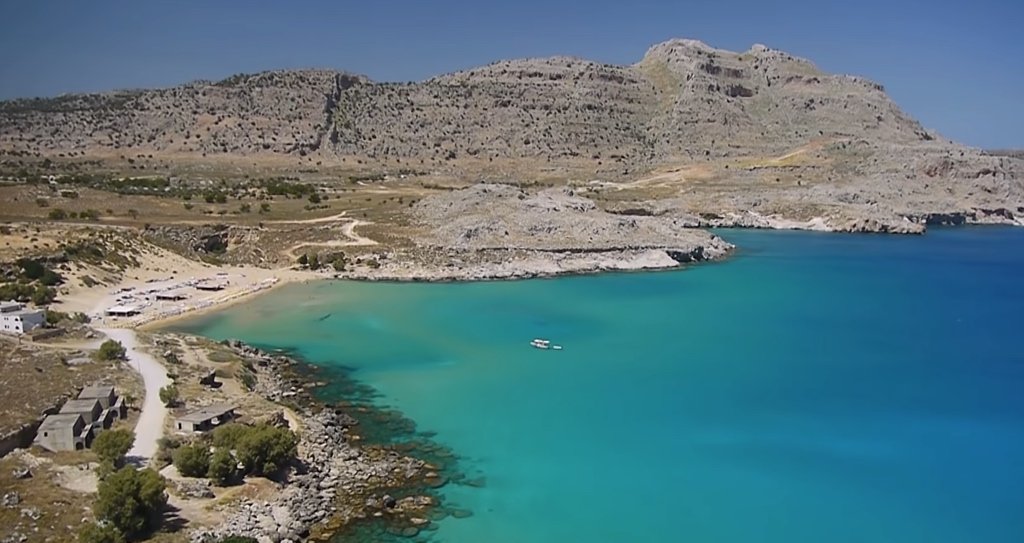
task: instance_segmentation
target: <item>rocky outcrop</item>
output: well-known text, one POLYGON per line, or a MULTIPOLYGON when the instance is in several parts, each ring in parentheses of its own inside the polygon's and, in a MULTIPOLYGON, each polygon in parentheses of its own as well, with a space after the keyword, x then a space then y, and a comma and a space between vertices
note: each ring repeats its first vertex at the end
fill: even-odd
MULTIPOLYGON (((312 404, 310 410, 302 413, 298 464, 273 500, 245 502, 227 512, 222 523, 213 528, 198 530, 190 535, 193 542, 214 542, 232 534, 272 542, 305 540, 316 530, 335 530, 355 520, 372 516, 380 511, 388 488, 400 488, 424 477, 429 469, 424 462, 388 450, 359 447, 352 442, 348 432, 357 422, 341 411, 312 404)), ((294 363, 287 357, 272 355, 238 342, 229 342, 231 347, 258 369, 256 392, 271 399, 296 398, 297 386, 280 371, 294 363)), ((423 511, 434 504, 431 498, 423 496, 407 499, 402 508, 388 507, 391 515, 423 515, 423 511)))
POLYGON ((495 184, 479 184, 466 189, 427 198, 416 204, 413 214, 430 232, 422 237, 423 243, 436 247, 477 251, 502 250, 562 253, 609 253, 618 251, 673 250, 689 252, 699 247, 710 257, 722 256, 731 247, 709 233, 689 229, 686 224, 672 217, 622 216, 601 211, 593 201, 577 194, 571 189, 549 189, 533 194, 514 186, 495 184))

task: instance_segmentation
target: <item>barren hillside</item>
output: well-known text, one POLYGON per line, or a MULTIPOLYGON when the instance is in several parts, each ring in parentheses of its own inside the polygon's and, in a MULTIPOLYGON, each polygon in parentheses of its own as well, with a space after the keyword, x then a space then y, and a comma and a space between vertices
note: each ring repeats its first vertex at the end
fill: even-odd
POLYGON ((232 159, 253 165, 269 157, 312 173, 341 163, 383 173, 442 174, 472 183, 478 180, 528 182, 535 180, 585 186, 598 205, 621 212, 666 213, 696 218, 697 224, 798 225, 815 219, 827 229, 915 231, 917 223, 972 221, 1017 222, 1024 213, 1024 162, 1018 155, 983 152, 956 144, 918 124, 888 98, 881 85, 858 77, 823 73, 809 61, 757 44, 745 52, 723 51, 693 40, 673 40, 653 46, 635 65, 617 66, 564 57, 504 61, 415 83, 374 83, 362 77, 331 71, 297 71, 239 75, 217 83, 197 82, 173 88, 0 102, 0 163, 9 168, 27 168, 43 158, 120 160, 140 156, 165 160, 157 166, 173 173, 175 162, 232 159))

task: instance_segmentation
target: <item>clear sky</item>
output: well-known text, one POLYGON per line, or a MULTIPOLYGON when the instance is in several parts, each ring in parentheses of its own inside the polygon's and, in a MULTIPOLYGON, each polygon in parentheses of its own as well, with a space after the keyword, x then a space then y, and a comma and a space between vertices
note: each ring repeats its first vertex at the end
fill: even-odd
POLYGON ((386 81, 413 80, 506 58, 567 54, 610 63, 634 63, 650 45, 674 37, 697 38, 719 48, 744 51, 757 42, 810 59, 826 71, 862 75, 882 83, 899 105, 930 127, 951 138, 980 147, 1024 147, 1024 0, 792 0, 786 3, 761 0, 674 1, 670 0, 518 0, 510 3, 457 0, 284 0, 273 2, 258 0, 0 0, 0 99, 121 88, 168 86, 196 79, 219 79, 235 73, 282 68, 319 67, 344 69, 386 81))

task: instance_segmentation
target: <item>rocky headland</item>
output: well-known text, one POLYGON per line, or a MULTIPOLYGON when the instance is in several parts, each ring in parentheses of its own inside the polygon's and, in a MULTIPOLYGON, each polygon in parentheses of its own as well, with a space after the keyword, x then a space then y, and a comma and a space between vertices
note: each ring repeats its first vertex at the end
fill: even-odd
POLYGON ((265 501, 246 501, 224 511, 223 521, 216 526, 192 531, 191 540, 198 543, 218 541, 230 535, 250 537, 262 542, 324 540, 361 522, 379 521, 376 530, 398 535, 411 536, 428 527, 431 520, 445 516, 436 498, 421 491, 444 484, 437 467, 388 447, 360 444, 358 420, 347 413, 345 408, 325 405, 315 399, 310 392, 312 385, 302 374, 302 363, 281 354, 271 354, 233 340, 227 344, 237 354, 252 362, 258 380, 253 392, 272 401, 286 403, 299 411, 299 454, 297 464, 287 475, 273 499, 265 501), (401 499, 390 496, 400 493, 401 499))

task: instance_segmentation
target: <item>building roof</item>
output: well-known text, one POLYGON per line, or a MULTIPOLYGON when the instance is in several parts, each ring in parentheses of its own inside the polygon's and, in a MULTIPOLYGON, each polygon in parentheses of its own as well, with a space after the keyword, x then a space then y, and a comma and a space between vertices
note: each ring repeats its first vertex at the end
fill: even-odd
POLYGON ((78 399, 68 400, 61 408, 60 413, 78 413, 91 412, 99 405, 99 400, 95 398, 87 398, 83 399, 78 399))
POLYGON ((73 428, 80 418, 84 424, 84 420, 80 414, 76 413, 62 413, 60 414, 48 415, 39 426, 39 431, 48 430, 54 430, 66 428, 73 428))
POLYGON ((24 306, 19 302, 15 301, 11 300, 12 301, 0 301, 0 312, 7 312, 19 310, 24 306))
POLYGON ((154 296, 158 299, 166 299, 175 300, 186 299, 188 296, 186 292, 180 289, 172 290, 173 291, 159 292, 154 296))
POLYGON ((44 314, 44 311, 39 309, 20 309, 12 311, 5 311, 6 314, 11 315, 19 316, 38 315, 40 316, 44 314))
POLYGON ((185 422, 198 423, 222 416, 237 408, 233 405, 224 403, 220 403, 192 410, 191 410, 180 416, 176 417, 179 421, 185 422))
POLYGON ((114 391, 114 387, 110 385, 93 385, 84 387, 78 396, 78 400, 106 398, 110 396, 114 391))
POLYGON ((112 306, 105 311, 108 313, 132 313, 139 312, 139 309, 137 307, 129 305, 116 305, 112 306))

